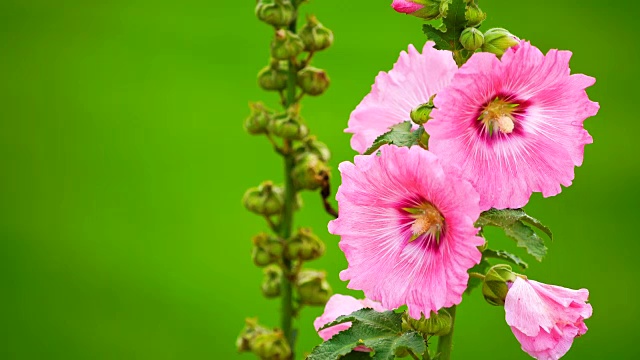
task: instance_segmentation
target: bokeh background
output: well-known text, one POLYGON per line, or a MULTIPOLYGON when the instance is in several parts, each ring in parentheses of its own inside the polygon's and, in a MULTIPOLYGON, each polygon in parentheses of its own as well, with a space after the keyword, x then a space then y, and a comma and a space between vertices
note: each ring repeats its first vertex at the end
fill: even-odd
MULTIPOLYGON (((233 344, 246 316, 256 316, 266 324, 277 325, 279 302, 260 297, 261 271, 250 263, 251 236, 266 228, 260 219, 245 211, 239 201, 245 189, 267 179, 281 180, 282 165, 264 138, 246 136, 241 127, 250 100, 265 100, 275 107, 277 96, 259 91, 254 75, 267 63, 271 29, 253 17, 254 1, 145 0, 81 1, 4 0, 0 2, 0 210, 0 359, 249 359, 253 355, 237 355, 233 344)), ((590 289, 594 313, 587 335, 577 340, 566 359, 638 359, 637 325, 639 320, 637 266, 640 243, 637 237, 640 163, 636 143, 640 129, 638 117, 639 48, 636 20, 640 9, 638 2, 582 0, 481 0, 480 5, 490 15, 483 28, 501 26, 541 47, 573 50, 572 71, 594 75, 599 81, 588 93, 603 106, 598 116, 585 122, 596 143, 587 146, 584 166, 576 170, 575 184, 550 200, 535 195, 526 209, 553 228, 556 238, 543 265, 532 262, 528 275, 543 282, 590 289)), ((301 13, 312 12, 337 35, 334 48, 317 55, 315 64, 328 70, 333 82, 326 96, 304 99, 304 114, 313 131, 334 150, 333 166, 354 156, 343 131, 350 112, 369 90, 378 71, 388 71, 408 43, 423 44, 419 19, 393 13, 387 0, 313 0, 301 13)), ((503 309, 486 305, 478 294, 466 298, 459 310, 454 357, 458 359, 527 359, 504 321, 503 309)), ((337 246, 338 238, 326 234, 327 217, 316 194, 308 195, 295 223, 313 227, 328 244, 327 255, 311 266, 326 269, 336 292, 353 294, 337 276, 347 263, 337 246)), ((310 325, 322 309, 306 307, 301 316, 299 353, 309 350, 320 341, 310 325)), ((498 232, 490 232, 493 247, 514 249, 513 245, 498 232)))

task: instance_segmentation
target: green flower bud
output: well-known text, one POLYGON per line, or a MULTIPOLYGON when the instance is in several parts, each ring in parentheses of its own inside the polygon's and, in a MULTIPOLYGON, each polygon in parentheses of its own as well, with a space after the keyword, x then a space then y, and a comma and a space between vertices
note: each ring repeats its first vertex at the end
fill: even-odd
POLYGON ((305 305, 318 306, 323 306, 332 295, 332 290, 329 284, 326 280, 326 272, 308 269, 304 269, 298 275, 296 284, 301 303, 305 305))
POLYGON ((307 127, 302 123, 298 119, 300 118, 293 117, 285 113, 277 116, 270 124, 269 131, 276 136, 287 139, 296 140, 302 140, 307 136, 309 131, 307 127))
POLYGON ((467 27, 462 33, 460 37, 460 41, 463 46, 466 50, 473 51, 477 50, 483 45, 484 41, 484 36, 481 31, 473 27, 467 27))
POLYGON ((280 295, 282 283, 282 276, 283 274, 281 268, 276 265, 270 265, 265 267, 263 271, 264 276, 261 288, 263 294, 266 298, 270 298, 277 297, 280 295))
POLYGON ((482 11, 478 6, 478 5, 473 2, 468 5, 466 10, 465 15, 467 22, 467 26, 472 27, 476 27, 480 25, 486 18, 487 14, 482 11))
POLYGON ((333 32, 319 23, 316 17, 310 14, 307 18, 307 23, 299 30, 299 35, 303 42, 305 51, 314 52, 324 50, 332 45, 334 38, 333 32))
POLYGON ((445 309, 441 309, 436 313, 431 311, 430 317, 426 320, 423 314, 419 320, 411 318, 406 312, 403 316, 403 328, 411 330, 415 330, 427 336, 443 336, 450 333, 452 325, 452 319, 449 313, 445 309))
POLYGON ((280 63, 275 63, 262 69, 258 75, 258 82, 260 87, 265 90, 270 91, 280 91, 286 89, 287 85, 288 77, 286 62, 279 64, 280 63))
POLYGON ((392 5, 396 11, 404 13, 421 18, 427 20, 433 20, 445 16, 448 8, 449 0, 411 0, 407 2, 423 5, 421 9, 411 12, 413 10, 411 8, 407 8, 403 2, 393 3, 392 5))
POLYGON ((516 274, 512 272, 512 268, 508 265, 500 264, 490 268, 485 277, 482 289, 482 292, 486 301, 492 305, 499 306, 503 306, 509 289, 507 282, 514 282, 516 278, 516 274))
POLYGON ((312 67, 306 67, 298 72, 297 77, 297 82, 299 87, 306 93, 312 96, 316 96, 324 93, 330 84, 330 80, 324 70, 319 69, 312 67))
POLYGON ((282 187, 274 186, 270 181, 266 181, 256 188, 252 188, 246 191, 243 198, 243 204, 248 210, 259 215, 268 216, 276 215, 281 213, 284 205, 284 190, 282 187))
POLYGON ((252 260, 256 266, 261 267, 277 262, 282 257, 284 250, 284 244, 277 238, 264 233, 260 233, 253 238, 252 260))
POLYGON ((262 326, 258 325, 258 320, 254 318, 247 318, 245 321, 245 326, 238 337, 236 343, 236 345, 238 352, 244 352, 251 351, 256 338, 260 335, 268 332, 268 330, 262 326))
POLYGON ((303 154, 309 153, 313 154, 317 156, 324 162, 329 162, 331 155, 330 151, 328 147, 325 143, 318 141, 315 136, 310 136, 305 142, 302 147, 298 148, 297 151, 300 156, 305 155, 303 154))
POLYGON ((258 335, 254 341, 254 345, 252 351, 263 360, 289 360, 291 356, 291 350, 285 337, 281 330, 276 330, 274 331, 258 335))
POLYGON ((287 259, 294 260, 300 259, 298 260, 308 261, 316 259, 322 256, 325 251, 325 244, 308 228, 300 228, 297 233, 287 242, 284 254, 287 259))
POLYGON ((274 39, 271 44, 271 54, 273 58, 281 60, 287 60, 301 54, 304 48, 304 44, 298 35, 295 34, 288 30, 281 29, 276 31, 274 39))
POLYGON ((295 17, 295 9, 290 0, 258 0, 255 10, 256 16, 262 21, 275 27, 284 27, 289 25, 295 17))
POLYGON ((301 156, 297 159, 296 164, 291 173, 294 183, 298 189, 315 190, 319 189, 325 182, 330 173, 328 166, 316 154, 306 154, 301 156))
POLYGON ((250 103, 249 106, 251 110, 251 114, 246 119, 244 123, 244 129, 249 133, 255 135, 259 134, 266 133, 268 126, 272 119, 271 114, 261 101, 256 103, 250 103))
POLYGON ((484 35, 484 43, 482 46, 482 52, 489 52, 495 54, 500 58, 505 52, 508 49, 519 44, 519 39, 508 31, 508 30, 500 28, 494 28, 486 31, 484 35))
POLYGON ((431 111, 435 108, 431 100, 429 103, 423 104, 419 106, 411 111, 410 116, 412 120, 415 124, 422 125, 426 123, 430 118, 431 111))

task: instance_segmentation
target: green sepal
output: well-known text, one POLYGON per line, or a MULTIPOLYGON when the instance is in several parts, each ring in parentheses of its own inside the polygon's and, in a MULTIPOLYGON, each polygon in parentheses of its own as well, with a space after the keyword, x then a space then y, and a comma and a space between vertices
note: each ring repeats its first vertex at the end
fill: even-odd
POLYGON ((509 252, 501 250, 486 249, 483 253, 484 258, 493 258, 503 260, 511 263, 518 266, 524 270, 528 269, 528 264, 517 256, 509 252))
POLYGON ((373 145, 363 154, 367 155, 375 153, 380 147, 386 144, 390 144, 402 147, 410 147, 416 145, 423 147, 427 145, 423 142, 425 131, 422 125, 412 132, 413 123, 408 120, 390 127, 390 131, 381 135, 375 139, 373 145))
MULTIPOLYGON (((476 273, 485 274, 492 265, 483 257, 480 263, 472 267, 468 272, 472 272, 476 273)), ((467 288, 465 292, 466 294, 470 294, 474 289, 482 285, 483 281, 480 279, 473 277, 469 277, 467 288)))
POLYGON ((452 0, 449 4, 446 16, 443 19, 442 25, 438 27, 431 24, 423 24, 423 31, 429 40, 433 40, 435 42, 438 49, 455 51, 464 49, 463 48, 459 40, 462 31, 467 27, 466 10, 466 4, 465 0, 452 0))
POLYGON ((539 261, 543 259, 546 254, 547 249, 542 238, 538 236, 535 232, 529 225, 536 227, 548 235, 552 241, 553 237, 551 230, 536 219, 528 215, 521 209, 507 209, 501 210, 491 209, 482 213, 475 225, 480 227, 489 226, 499 227, 503 229, 508 237, 516 241, 518 247, 526 248, 527 252, 539 261))
POLYGON ((395 359, 397 353, 403 350, 410 350, 415 354, 421 356, 427 349, 425 341, 421 334, 415 331, 403 332, 402 327, 402 315, 392 311, 378 312, 372 309, 361 309, 349 315, 339 317, 336 321, 323 326, 326 328, 349 321, 353 325, 348 329, 337 334, 330 339, 314 348, 307 360, 361 359, 357 354, 349 355, 355 347, 363 345, 373 350, 372 360, 390 360, 395 359))

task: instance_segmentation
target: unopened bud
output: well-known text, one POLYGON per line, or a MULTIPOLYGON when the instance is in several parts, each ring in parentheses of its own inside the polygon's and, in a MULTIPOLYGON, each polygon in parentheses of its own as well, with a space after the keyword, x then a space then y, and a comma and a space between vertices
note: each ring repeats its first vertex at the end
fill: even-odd
POLYGON ((318 306, 323 306, 332 295, 332 290, 326 279, 326 273, 322 271, 307 269, 301 271, 298 275, 296 283, 301 303, 305 305, 318 306))
POLYGON ((281 268, 276 265, 270 265, 265 267, 263 272, 264 276, 261 288, 263 295, 267 298, 271 298, 279 296, 281 291, 282 277, 282 272, 281 268))
POLYGON ((267 333, 268 331, 267 329, 259 325, 258 324, 258 320, 254 318, 247 318, 245 321, 245 326, 238 337, 236 343, 236 345, 238 352, 243 352, 252 351, 255 340, 259 335, 267 333))
POLYGON ((291 351, 286 338, 281 330, 277 330, 262 334, 256 337, 252 351, 263 360, 289 360, 291 356, 291 351))
POLYGON ((296 164, 291 173, 294 183, 298 189, 315 190, 319 189, 325 182, 330 172, 328 166, 316 154, 306 154, 297 159, 296 164))
POLYGON ((473 27, 467 27, 462 33, 460 37, 460 41, 463 46, 466 50, 473 51, 477 50, 483 45, 484 41, 484 37, 481 31, 473 27))
POLYGON ((308 134, 308 128, 296 117, 291 116, 285 113, 277 116, 270 124, 269 131, 276 136, 287 139, 296 140, 301 140, 305 138, 308 134))
POLYGON ((298 260, 308 261, 316 259, 322 256, 325 251, 325 244, 308 228, 300 228, 297 233, 286 243, 285 255, 288 259, 293 260, 300 259, 298 260))
POLYGON ((256 103, 250 103, 249 106, 251 110, 251 114, 245 120, 244 125, 244 129, 249 133, 255 135, 259 134, 266 133, 269 124, 272 118, 270 112, 266 108, 262 102, 258 102, 256 103))
POLYGON ((427 20, 432 20, 440 18, 446 14, 449 1, 445 0, 393 0, 392 7, 398 12, 407 14, 427 20))
POLYGON ((286 89, 287 85, 288 78, 287 67, 286 62, 277 63, 277 62, 264 68, 258 73, 258 82, 260 87, 265 90, 270 91, 280 91, 286 89))
POLYGON ((295 34, 288 30, 281 29, 276 31, 274 39, 271 44, 271 54, 273 58, 281 60, 287 60, 300 54, 304 49, 304 44, 298 35, 295 34))
POLYGON ((505 52, 505 51, 511 47, 518 45, 520 41, 517 37, 512 34, 507 30, 502 28, 494 28, 487 30, 484 34, 484 43, 482 47, 482 52, 489 52, 495 54, 500 58, 505 52))
POLYGON ((252 188, 246 191, 243 200, 244 206, 250 211, 263 216, 270 216, 280 214, 284 205, 284 189, 278 186, 274 186, 270 181, 266 181, 256 188, 252 188))
POLYGON ((252 250, 252 259, 255 265, 261 267, 277 262, 282 257, 284 249, 283 243, 277 237, 270 236, 265 233, 261 233, 252 238, 254 246, 252 250))
POLYGON ((262 21, 275 27, 284 27, 289 25, 295 18, 295 9, 290 0, 258 0, 255 10, 256 16, 262 21))
POLYGON ((297 82, 299 87, 306 93, 312 96, 316 96, 321 94, 325 92, 329 85, 330 81, 325 71, 323 70, 312 67, 306 67, 298 72, 297 77, 297 82))
POLYGON ((473 1, 467 7, 465 14, 465 17, 467 21, 467 26, 472 27, 476 27, 482 23, 487 17, 486 13, 481 10, 473 1))
POLYGON ((430 317, 426 320, 423 314, 419 320, 411 318, 406 312, 403 316, 403 328, 417 331, 428 336, 443 336, 450 333, 452 325, 452 319, 449 313, 444 309, 442 309, 437 312, 431 312, 430 317))
POLYGON ((310 136, 304 143, 303 145, 297 149, 298 155, 302 156, 307 153, 313 154, 317 156, 324 162, 329 162, 331 155, 330 151, 328 147, 325 143, 316 140, 315 136, 310 136))
POLYGON ((314 52, 324 50, 332 45, 334 38, 333 32, 320 23, 315 16, 311 15, 307 17, 307 23, 299 30, 299 35, 303 42, 305 51, 314 52))
POLYGON ((516 274, 512 272, 512 268, 508 265, 500 264, 489 269, 485 277, 482 289, 482 292, 486 301, 492 305, 499 306, 503 306, 509 289, 508 283, 514 282, 516 278, 516 274))
POLYGON ((430 115, 434 107, 432 100, 433 100, 433 96, 429 102, 421 105, 411 111, 410 116, 412 120, 415 124, 422 125, 424 124, 431 118, 430 115))

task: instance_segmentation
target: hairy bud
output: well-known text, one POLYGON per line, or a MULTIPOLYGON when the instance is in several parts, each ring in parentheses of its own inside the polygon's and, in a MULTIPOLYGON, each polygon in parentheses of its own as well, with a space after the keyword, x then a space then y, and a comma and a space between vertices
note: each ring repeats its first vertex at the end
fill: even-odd
POLYGON ((308 153, 313 154, 317 156, 324 162, 329 162, 331 155, 330 150, 326 144, 317 140, 315 136, 310 136, 305 140, 304 144, 296 149, 298 156, 301 157, 308 153))
POLYGON ((304 49, 304 44, 298 35, 295 34, 288 30, 281 29, 275 32, 275 36, 271 44, 271 54, 273 58, 281 60, 287 60, 300 54, 304 49))
POLYGON ((311 15, 307 17, 307 23, 299 30, 299 35, 304 44, 304 51, 313 52, 324 50, 332 45, 334 38, 333 32, 320 23, 315 16, 311 15))
POLYGON ((449 1, 447 0, 393 0, 392 7, 398 12, 407 14, 427 20, 432 20, 437 19, 445 15, 448 7, 449 1))
POLYGON ((258 74, 258 83, 261 88, 268 91, 280 91, 286 89, 288 77, 287 68, 286 62, 275 62, 270 66, 268 66, 262 69, 258 74))
POLYGON ((426 123, 431 117, 429 116, 434 108, 433 100, 435 97, 435 95, 431 97, 428 103, 423 104, 412 110, 410 114, 411 119, 415 124, 422 125, 426 123))
POLYGON ((287 242, 285 251, 284 253, 286 257, 291 260, 298 260, 308 261, 316 259, 322 256, 325 251, 325 244, 308 228, 300 228, 296 234, 287 242))
POLYGON ((306 305, 317 306, 323 306, 332 295, 332 290, 326 279, 326 272, 308 269, 304 269, 298 275, 296 284, 301 303, 306 305))
POLYGON ((282 276, 283 274, 281 268, 276 265, 270 265, 265 267, 263 271, 264 276, 263 281, 261 286, 261 290, 263 294, 266 298, 272 298, 280 296, 281 289, 282 283, 282 276))
POLYGON ((508 283, 515 281, 516 277, 516 274, 512 272, 512 268, 507 265, 502 264, 491 267, 485 276, 482 291, 485 299, 489 304, 497 306, 503 306, 509 289, 508 283))
POLYGON ((274 186, 272 182, 266 181, 256 188, 252 188, 246 191, 243 198, 243 204, 248 210, 259 215, 268 216, 276 215, 281 213, 284 205, 284 189, 278 186, 274 186))
POLYGON ((244 126, 245 131, 251 134, 256 135, 266 133, 268 126, 272 119, 272 116, 269 110, 265 107, 263 103, 258 102, 256 103, 250 103, 249 106, 251 110, 251 114, 245 119, 244 126))
POLYGON ((312 96, 316 96, 321 94, 325 92, 329 85, 330 81, 325 71, 323 70, 312 67, 306 67, 298 72, 297 79, 298 86, 306 93, 312 96))
POLYGON ((483 45, 484 41, 484 36, 481 31, 473 27, 467 27, 462 33, 460 37, 460 41, 463 46, 466 50, 473 51, 477 50, 483 45))
POLYGON ((484 43, 482 46, 482 52, 489 52, 495 54, 500 58, 505 52, 508 49, 519 44, 519 39, 508 31, 508 30, 500 28, 494 28, 486 31, 484 35, 484 43))
POLYGON ((262 21, 275 27, 284 27, 289 25, 295 17, 295 9, 290 0, 258 0, 255 10, 256 16, 262 21))
POLYGON ((252 260, 256 266, 261 267, 277 262, 282 257, 284 249, 284 245, 277 237, 270 236, 265 233, 261 233, 252 238, 254 246, 252 250, 252 260))
POLYGON ((301 140, 305 138, 308 134, 309 130, 299 119, 299 117, 293 116, 285 113, 277 116, 270 124, 269 131, 276 136, 287 139, 296 140, 301 140))
POLYGON ((296 164, 292 171, 291 175, 296 186, 299 189, 311 190, 311 191, 319 189, 325 182, 330 173, 329 169, 325 162, 322 161, 321 158, 314 154, 304 154, 296 159, 296 164))
POLYGON ((443 336, 450 333, 452 325, 452 319, 449 313, 444 309, 442 309, 437 312, 431 312, 430 317, 426 320, 423 314, 419 320, 411 318, 407 313, 403 313, 403 328, 406 330, 415 330, 427 336, 443 336))
POLYGON ((274 330, 274 331, 258 335, 254 341, 254 345, 252 351, 263 360, 289 360, 291 356, 291 350, 285 337, 281 330, 274 330))
POLYGON ((238 337, 236 343, 236 345, 238 352, 243 352, 252 351, 253 345, 255 340, 258 336, 269 332, 269 330, 259 325, 258 324, 258 320, 254 318, 246 318, 245 321, 245 326, 238 337))
POLYGON ((486 19, 487 15, 473 2, 468 5, 466 10, 465 15, 467 22, 467 26, 472 27, 477 27, 486 19))

